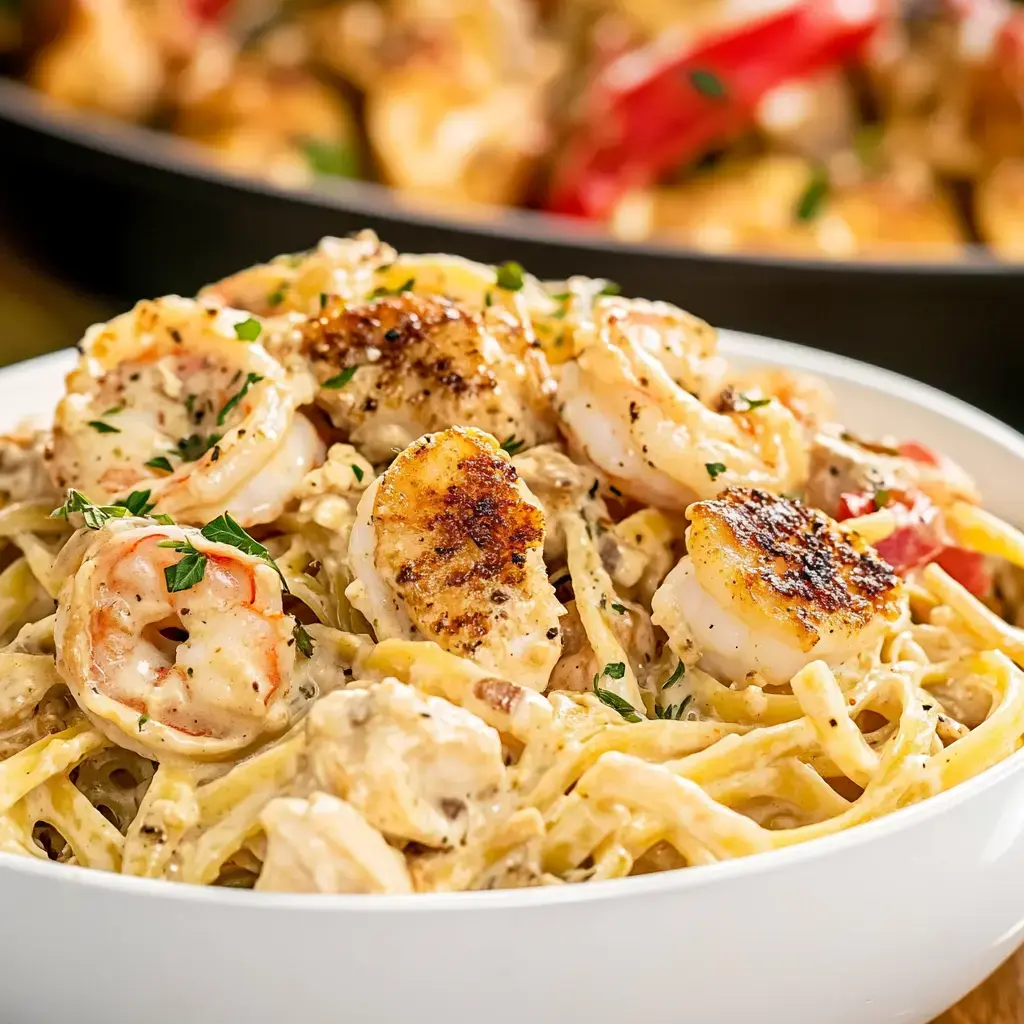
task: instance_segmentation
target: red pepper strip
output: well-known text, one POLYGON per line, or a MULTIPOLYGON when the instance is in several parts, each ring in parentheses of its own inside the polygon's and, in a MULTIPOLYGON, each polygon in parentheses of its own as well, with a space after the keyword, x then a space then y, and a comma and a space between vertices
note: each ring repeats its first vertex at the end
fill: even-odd
POLYGON ((196 20, 207 23, 213 23, 219 21, 231 4, 233 0, 188 0, 187 5, 189 11, 196 20))
MULTIPOLYGON (((992 578, 985 557, 979 553, 949 544, 938 510, 926 496, 919 492, 892 496, 885 507, 893 510, 901 525, 890 535, 875 545, 878 554, 898 573, 903 575, 910 570, 934 561, 975 596, 982 597, 991 592, 992 578)), ((838 521, 867 514, 876 510, 875 494, 869 492, 841 494, 837 517, 838 521)))
POLYGON ((667 59, 657 59, 657 44, 619 58, 594 81, 583 128, 568 143, 553 173, 547 208, 556 213, 605 219, 626 190, 647 185, 664 172, 698 156, 715 142, 732 137, 753 121, 758 103, 777 86, 853 59, 885 19, 891 0, 863 0, 864 11, 853 20, 841 10, 852 5, 846 0, 804 0, 796 6, 697 43, 667 59), (650 67, 638 78, 635 68, 649 59, 650 67))
POLYGON ((900 444, 898 447, 899 454, 914 461, 927 464, 936 467, 940 466, 940 457, 930 449, 920 443, 913 441, 909 441, 900 444))

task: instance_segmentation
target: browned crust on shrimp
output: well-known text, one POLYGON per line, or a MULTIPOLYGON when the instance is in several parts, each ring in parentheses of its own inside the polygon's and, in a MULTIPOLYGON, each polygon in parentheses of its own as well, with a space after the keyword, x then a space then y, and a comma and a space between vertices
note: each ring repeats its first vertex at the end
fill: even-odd
POLYGON ((426 401, 437 388, 456 396, 473 395, 495 390, 499 382, 485 363, 478 344, 483 326, 478 316, 443 298, 405 293, 398 296, 381 298, 362 305, 346 307, 337 300, 328 302, 320 315, 302 325, 302 350, 322 379, 350 367, 371 365, 380 373, 374 385, 386 397, 408 388, 410 375, 422 384, 422 389, 408 397, 413 402, 426 401))
POLYGON ((522 497, 517 485, 518 475, 508 459, 474 432, 456 428, 417 443, 402 453, 382 480, 373 511, 378 540, 376 556, 378 566, 386 565, 399 595, 426 633, 450 638, 445 648, 470 655, 497 622, 508 617, 502 606, 514 598, 530 599, 527 554, 543 545, 544 524, 542 511, 522 497), (434 479, 458 482, 435 486, 434 479))
POLYGON ((900 580, 888 565, 861 538, 843 533, 829 517, 798 502, 762 490, 732 487, 716 499, 692 504, 687 513, 692 525, 690 547, 743 550, 742 568, 730 563, 730 586, 744 588, 752 599, 790 620, 801 636, 801 644, 807 651, 825 634, 836 628, 848 630, 861 628, 878 615, 894 619, 899 613, 900 580))

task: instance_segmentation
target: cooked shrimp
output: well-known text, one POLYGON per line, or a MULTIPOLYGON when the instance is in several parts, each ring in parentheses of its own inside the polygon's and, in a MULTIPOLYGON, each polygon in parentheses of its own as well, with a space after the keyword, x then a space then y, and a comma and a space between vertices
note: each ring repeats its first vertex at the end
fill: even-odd
POLYGON ((563 611, 547 578, 543 557, 545 523, 537 502, 493 438, 475 429, 457 427, 421 439, 402 453, 361 498, 349 546, 349 563, 356 580, 346 591, 346 597, 371 623, 378 638, 432 639, 448 651, 470 658, 501 676, 542 691, 560 652, 559 616, 563 611))
POLYGON ((323 447, 311 424, 295 407, 310 397, 311 383, 302 376, 290 376, 260 345, 240 339, 258 337, 260 323, 235 310, 209 308, 174 296, 138 304, 134 310, 87 332, 82 363, 68 378, 68 391, 57 407, 50 459, 51 476, 59 488, 73 487, 104 504, 136 488, 146 487, 160 510, 187 522, 204 522, 226 510, 243 525, 270 521, 278 515, 303 477, 322 457, 323 447))
POLYGON ((784 684, 806 664, 821 658, 835 667, 877 643, 906 612, 902 584, 888 566, 856 536, 843 534, 827 516, 800 504, 759 490, 732 488, 715 500, 698 502, 687 510, 691 523, 687 536, 688 553, 671 572, 652 600, 653 622, 663 627, 680 658, 699 650, 701 668, 734 682, 757 672, 769 684, 784 684))
POLYGON ((483 824, 505 788, 505 772, 499 734, 473 714, 439 697, 421 695, 412 687, 391 678, 361 688, 355 687, 326 696, 313 707, 306 723, 310 764, 319 786, 349 801, 376 827, 387 835, 433 847, 447 848, 462 842, 483 824))
POLYGON ((77 701, 93 722, 119 745, 160 760, 177 757, 208 761, 233 757, 258 741, 282 732, 289 723, 294 660, 293 619, 282 612, 282 586, 275 569, 261 559, 226 544, 212 542, 197 531, 127 519, 117 521, 88 536, 83 560, 60 593, 55 631, 58 670, 77 701), (166 573, 175 565, 179 584, 192 584, 172 592, 166 573))
POLYGON ((408 292, 353 306, 334 300, 302 327, 302 350, 321 384, 317 400, 334 422, 372 462, 384 460, 425 433, 454 424, 475 426, 522 448, 553 437, 544 385, 547 369, 540 351, 518 345, 516 323, 507 311, 496 306, 477 313, 439 297, 425 297, 408 292))
POLYGON ((604 471, 615 486, 640 501, 669 509, 682 509, 695 499, 710 498, 732 485, 760 486, 776 491, 797 491, 807 474, 803 429, 791 412, 777 401, 726 413, 715 413, 674 380, 659 356, 628 331, 620 330, 613 316, 603 321, 598 316, 593 331, 577 331, 578 354, 561 368, 557 410, 571 446, 604 471))

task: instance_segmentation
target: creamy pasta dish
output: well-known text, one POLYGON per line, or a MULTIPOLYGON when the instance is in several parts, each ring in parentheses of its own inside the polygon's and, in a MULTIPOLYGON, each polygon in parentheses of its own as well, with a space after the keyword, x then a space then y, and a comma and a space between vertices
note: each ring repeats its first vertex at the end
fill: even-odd
POLYGON ((400 255, 368 232, 244 270, 190 297, 164 296, 90 329, 47 430, 22 429, 0 442, 0 851, 168 881, 297 892, 401 893, 560 885, 712 863, 832 835, 953 787, 1013 753, 1024 732, 1024 536, 983 509, 968 473, 918 439, 855 436, 841 427, 825 384, 784 368, 741 372, 719 355, 713 328, 669 304, 621 297, 608 280, 538 281, 513 262, 494 268, 447 255, 400 255))

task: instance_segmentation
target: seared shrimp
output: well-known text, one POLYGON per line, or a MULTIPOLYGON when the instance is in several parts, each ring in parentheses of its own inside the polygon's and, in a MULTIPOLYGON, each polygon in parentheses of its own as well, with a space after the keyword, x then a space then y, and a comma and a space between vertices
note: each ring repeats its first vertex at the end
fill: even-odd
POLYGON ((310 397, 311 383, 301 376, 290 376, 256 341, 262 325, 238 311, 211 308, 174 296, 138 304, 134 310, 87 332, 81 366, 68 377, 68 391, 57 407, 50 459, 51 476, 59 488, 73 487, 104 504, 140 487, 148 488, 159 510, 187 522, 204 522, 226 510, 243 525, 270 521, 278 515, 305 474, 322 458, 323 447, 310 422, 295 409, 310 397))
POLYGON ((334 300, 302 327, 302 350, 321 384, 316 400, 348 437, 374 463, 389 458, 395 448, 404 448, 421 435, 456 423, 478 427, 522 448, 554 437, 543 389, 547 368, 540 351, 519 344, 514 318, 498 306, 476 313, 439 297, 428 297, 406 293, 353 306, 334 300))
POLYGON ((89 538, 81 564, 60 593, 55 630, 58 670, 77 701, 95 724, 117 744, 161 760, 177 756, 200 760, 226 759, 284 730, 289 723, 294 660, 293 619, 283 613, 281 580, 271 564, 231 546, 210 541, 197 531, 127 519, 106 526, 89 538), (172 591, 171 580, 186 587, 172 591))
POLYGON ((798 490, 806 476, 807 461, 802 427, 790 411, 776 400, 721 414, 711 410, 672 377, 661 356, 630 331, 620 329, 614 317, 597 317, 593 331, 577 331, 578 354, 561 368, 557 408, 570 445, 601 469, 618 488, 646 504, 681 511, 693 500, 712 497, 731 485, 759 486, 775 491, 798 490))
POLYGON ((698 650, 702 669, 733 682, 756 673, 769 684, 785 684, 804 666, 819 658, 836 667, 880 640, 905 615, 906 601, 900 580, 876 554, 855 535, 844 535, 828 517, 799 503, 758 490, 731 488, 716 500, 698 502, 689 508, 688 553, 672 571, 653 598, 653 622, 663 627, 681 658, 698 650))
POLYGON ((420 439, 399 456, 385 474, 363 493, 349 543, 349 565, 356 579, 345 592, 349 600, 371 623, 378 638, 433 639, 447 651, 472 659, 501 676, 542 691, 561 650, 559 619, 562 609, 547 578, 543 557, 545 516, 495 439, 477 430, 457 427, 420 439))

